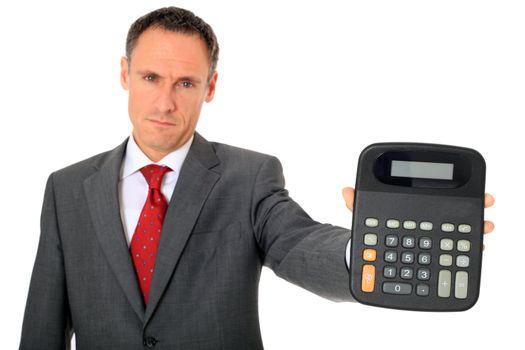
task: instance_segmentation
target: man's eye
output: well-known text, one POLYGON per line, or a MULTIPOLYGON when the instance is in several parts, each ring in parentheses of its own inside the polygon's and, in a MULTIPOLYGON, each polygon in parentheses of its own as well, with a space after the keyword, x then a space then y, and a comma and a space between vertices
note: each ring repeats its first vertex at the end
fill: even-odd
POLYGON ((147 81, 155 81, 156 79, 156 75, 150 74, 148 75, 147 75, 143 78, 147 81))
POLYGON ((185 88, 189 88, 193 87, 193 83, 188 81, 182 81, 184 82, 180 82, 180 85, 185 88))

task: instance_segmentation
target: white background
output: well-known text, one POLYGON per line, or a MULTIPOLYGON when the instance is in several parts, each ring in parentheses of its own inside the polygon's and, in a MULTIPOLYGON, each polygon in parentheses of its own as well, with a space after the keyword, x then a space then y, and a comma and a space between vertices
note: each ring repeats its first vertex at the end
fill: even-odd
POLYGON ((208 139, 276 155, 282 161, 290 194, 316 220, 347 227, 351 226, 351 215, 345 207, 340 192, 343 187, 354 184, 357 158, 362 148, 376 141, 419 141, 460 145, 477 149, 487 161, 487 190, 496 196, 496 206, 486 211, 486 218, 496 222, 496 232, 486 237, 481 296, 474 309, 461 313, 422 313, 386 310, 357 304, 330 302, 279 279, 265 267, 260 284, 260 320, 266 349, 347 349, 365 346, 381 349, 510 348, 523 342, 522 327, 511 316, 524 316, 523 254, 525 245, 523 233, 524 134, 521 120, 525 115, 525 52, 524 48, 525 10, 521 1, 268 1, 251 2, 199 1, 139 1, 32 1, 3 2, 0 6, 0 117, 2 249, 1 320, 2 349, 15 349, 18 345, 28 285, 39 237, 39 219, 45 183, 48 173, 95 154, 116 147, 131 131, 127 115, 127 95, 119 86, 119 63, 128 27, 136 18, 156 8, 173 4, 190 9, 211 24, 220 40, 219 78, 215 100, 204 107, 197 130, 208 139))

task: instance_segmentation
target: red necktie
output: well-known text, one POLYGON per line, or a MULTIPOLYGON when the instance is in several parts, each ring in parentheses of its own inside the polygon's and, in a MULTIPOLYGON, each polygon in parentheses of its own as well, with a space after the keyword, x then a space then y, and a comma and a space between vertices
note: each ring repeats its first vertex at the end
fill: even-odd
POLYGON ((168 204, 160 189, 163 177, 166 172, 171 171, 169 167, 152 164, 140 169, 149 185, 149 189, 147 198, 139 218, 130 246, 130 250, 143 296, 144 302, 147 304, 154 269, 157 250, 164 218, 168 204))

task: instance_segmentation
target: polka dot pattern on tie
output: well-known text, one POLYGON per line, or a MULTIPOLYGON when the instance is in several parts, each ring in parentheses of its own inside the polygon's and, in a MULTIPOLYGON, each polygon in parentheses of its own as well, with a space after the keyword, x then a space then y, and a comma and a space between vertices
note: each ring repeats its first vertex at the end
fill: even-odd
POLYGON ((130 246, 130 250, 137 275, 137 278, 141 289, 144 301, 147 305, 150 291, 150 286, 153 276, 158 246, 160 239, 161 230, 168 204, 166 199, 162 194, 160 190, 163 177, 165 173, 171 171, 169 167, 152 164, 142 168, 141 171, 149 185, 148 195, 137 224, 130 246))

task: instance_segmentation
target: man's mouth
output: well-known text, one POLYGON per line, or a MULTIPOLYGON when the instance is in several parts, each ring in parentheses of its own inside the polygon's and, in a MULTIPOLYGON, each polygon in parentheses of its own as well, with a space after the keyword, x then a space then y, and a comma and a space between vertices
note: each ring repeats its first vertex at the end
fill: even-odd
POLYGON ((168 127, 177 125, 175 123, 164 121, 155 120, 151 119, 148 119, 148 121, 149 121, 156 125, 161 126, 168 127))

